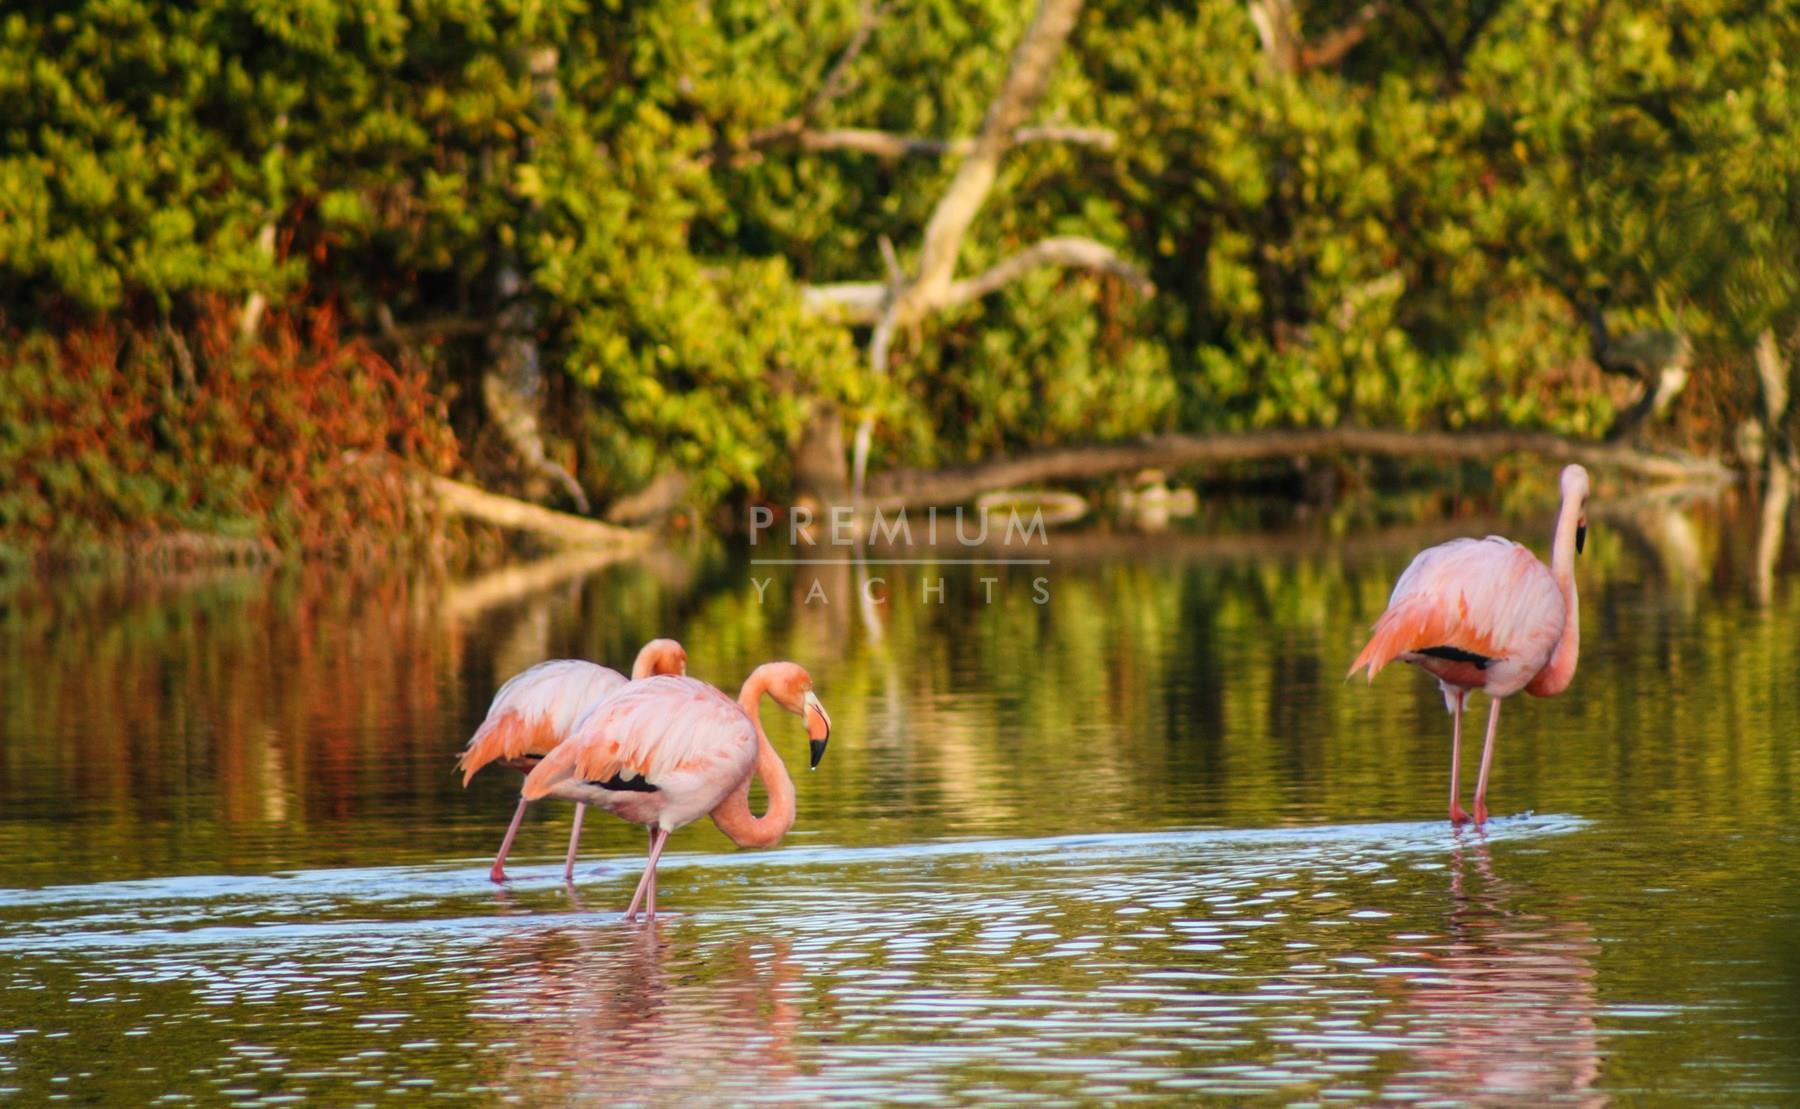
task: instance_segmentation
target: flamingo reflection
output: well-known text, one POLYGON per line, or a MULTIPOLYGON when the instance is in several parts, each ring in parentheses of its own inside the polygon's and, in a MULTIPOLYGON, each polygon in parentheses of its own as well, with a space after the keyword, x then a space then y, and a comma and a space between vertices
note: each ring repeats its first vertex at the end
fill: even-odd
MULTIPOLYGON (((739 1101, 750 1095, 770 1096, 798 1074, 792 1044, 798 1023, 800 974, 786 940, 743 940, 711 950, 670 935, 681 926, 677 920, 656 919, 647 928, 627 931, 596 927, 584 919, 570 926, 520 932, 487 947, 483 970, 470 977, 483 988, 473 1007, 490 1073, 485 1080, 498 1090, 525 1093, 536 1103, 563 1103, 583 1097, 638 1102, 739 1101)), ((577 895, 571 896, 578 913, 585 911, 577 895)))
POLYGON ((1593 1089, 1599 1074, 1593 958, 1599 950, 1587 922, 1553 918, 1518 908, 1518 891, 1495 874, 1485 837, 1458 835, 1450 866, 1450 905, 1445 936, 1399 944, 1393 957, 1409 971, 1399 979, 1406 997, 1390 1019, 1406 1029, 1405 1040, 1415 1045, 1411 1063, 1387 1083, 1383 1097, 1446 1097, 1477 1105, 1565 1103, 1600 1107, 1608 1099, 1593 1089))

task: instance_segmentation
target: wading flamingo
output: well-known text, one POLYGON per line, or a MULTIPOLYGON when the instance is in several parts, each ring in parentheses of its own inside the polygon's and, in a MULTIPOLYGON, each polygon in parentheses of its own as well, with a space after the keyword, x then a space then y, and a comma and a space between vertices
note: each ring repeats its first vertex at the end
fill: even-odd
POLYGON ((1386 609, 1348 673, 1367 667, 1369 681, 1394 658, 1417 665, 1437 678, 1454 719, 1448 818, 1456 825, 1470 820, 1459 804, 1458 778, 1463 715, 1468 691, 1481 689, 1492 703, 1474 802, 1473 822, 1483 824, 1489 815, 1485 802, 1501 700, 1522 690, 1540 697, 1554 696, 1566 689, 1575 674, 1579 649, 1579 608, 1572 563, 1584 546, 1589 477, 1580 465, 1567 465, 1560 475, 1561 502, 1548 568, 1522 545, 1500 537, 1454 540, 1421 551, 1398 580, 1386 609))
MULTIPOLYGON (((466 786, 478 770, 492 762, 528 775, 540 759, 562 743, 586 712, 624 687, 628 679, 612 669, 581 660, 562 659, 542 662, 512 677, 497 691, 486 717, 457 760, 466 786)), ((631 681, 655 676, 685 674, 686 651, 673 639, 655 639, 643 646, 634 662, 631 681)), ((506 881, 503 867, 529 802, 521 798, 489 875, 495 883, 506 881)), ((565 880, 571 880, 586 805, 577 803, 565 865, 565 880)))
POLYGON ((649 919, 655 916, 655 871, 669 834, 706 814, 739 847, 775 846, 792 826, 795 816, 795 785, 764 732, 758 709, 765 693, 781 707, 803 717, 810 741, 810 766, 815 769, 825 752, 831 723, 805 669, 791 662, 771 662, 758 667, 745 681, 737 701, 704 682, 684 677, 660 677, 632 683, 588 713, 566 742, 548 754, 528 776, 521 793, 525 802, 552 796, 596 806, 649 829, 648 862, 624 917, 632 921, 642 900, 649 919), (768 792, 768 809, 762 817, 752 815, 747 798, 753 771, 768 792))

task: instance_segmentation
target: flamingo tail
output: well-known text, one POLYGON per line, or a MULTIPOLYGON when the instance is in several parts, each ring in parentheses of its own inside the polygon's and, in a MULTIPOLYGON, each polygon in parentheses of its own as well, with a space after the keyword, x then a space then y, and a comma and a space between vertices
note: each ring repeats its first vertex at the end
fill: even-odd
POLYGON ((557 785, 576 777, 579 752, 575 744, 565 743, 544 756, 526 777, 521 790, 522 797, 528 801, 535 801, 550 794, 557 785))
POLYGON ((1366 667, 1370 682, 1388 664, 1407 652, 1446 641, 1453 630, 1436 604, 1423 597, 1412 597, 1401 601, 1383 613, 1374 626, 1371 638, 1356 657, 1345 678, 1366 667))
POLYGON ((549 721, 540 721, 537 728, 530 727, 517 712, 508 711, 496 717, 485 720, 458 757, 457 765, 463 772, 463 783, 466 787, 476 772, 491 762, 519 758, 530 752, 534 745, 543 738, 535 733, 547 729, 549 721))

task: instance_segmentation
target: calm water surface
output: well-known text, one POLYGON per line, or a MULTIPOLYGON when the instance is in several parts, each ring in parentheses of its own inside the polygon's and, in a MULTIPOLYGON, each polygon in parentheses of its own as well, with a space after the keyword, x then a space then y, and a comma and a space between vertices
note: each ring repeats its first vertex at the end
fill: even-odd
MULTIPOLYGON (((1792 553, 1760 567, 1755 507, 1616 508, 1598 519, 1584 560, 1582 669, 1568 695, 1505 708, 1492 802, 1503 817, 1479 835, 1444 825, 1449 720, 1432 685, 1400 667, 1369 688, 1341 677, 1397 573, 1425 542, 1498 527, 1544 548, 1549 508, 1526 504, 1520 521, 1469 520, 1349 534, 1056 536, 1045 567, 765 567, 747 550, 694 549, 589 573, 447 583, 336 573, 216 573, 142 583, 23 579, 0 586, 0 1102, 346 1104, 400 1101, 1130 1101, 1469 1103, 1800 1103, 1800 584, 1792 553), (518 782, 491 772, 463 791, 450 766, 500 680, 542 657, 581 655, 622 667, 652 634, 683 638, 694 673, 733 687, 756 661, 787 656, 807 664, 835 721, 832 749, 817 773, 799 775, 799 824, 780 849, 741 853, 707 823, 680 832, 665 856, 654 927, 616 923, 641 867, 642 831, 597 814, 574 887, 559 880, 569 809, 538 805, 520 837, 514 883, 498 889, 484 877, 518 782)), ((770 711, 772 740, 799 767, 806 747, 797 721, 770 711)))

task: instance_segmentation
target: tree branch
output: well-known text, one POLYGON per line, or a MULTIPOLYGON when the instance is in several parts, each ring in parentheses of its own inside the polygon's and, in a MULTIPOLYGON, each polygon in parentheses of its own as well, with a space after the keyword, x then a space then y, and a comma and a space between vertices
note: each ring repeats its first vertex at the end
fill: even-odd
MULTIPOLYGON (((772 133, 764 142, 790 138, 808 152, 850 151, 893 160, 908 156, 963 157, 973 152, 977 140, 969 138, 943 140, 862 128, 837 128, 821 130, 802 129, 777 135, 772 133)), ((1088 146, 1109 150, 1116 146, 1118 136, 1110 129, 1066 126, 1021 127, 1012 133, 1010 146, 1041 142, 1054 142, 1088 146)))
MULTIPOLYGON (((1121 278, 1139 295, 1154 295, 1155 287, 1144 272, 1104 244, 1086 237, 1061 236, 1044 239, 1005 259, 975 277, 951 282, 934 301, 921 307, 928 310, 956 307, 984 298, 1039 266, 1058 266, 1109 274, 1121 278)), ((803 292, 807 310, 853 325, 878 324, 896 298, 896 284, 891 282, 849 282, 807 287, 803 292)))
POLYGON ((1531 454, 1550 462, 1578 462, 1655 480, 1727 481, 1733 472, 1715 460, 1644 451, 1619 444, 1578 440, 1541 432, 1513 431, 1412 432, 1347 427, 1328 429, 1277 430, 1208 436, 1164 435, 1126 443, 1055 448, 968 466, 937 470, 893 470, 872 476, 864 507, 891 509, 963 503, 984 492, 1058 480, 1087 479, 1150 467, 1169 469, 1334 454, 1487 461, 1509 454, 1531 454))
POLYGON ((1154 293, 1154 285, 1140 269, 1121 258, 1112 248, 1086 237, 1063 236, 1044 239, 996 264, 978 276, 951 283, 933 308, 959 306, 989 295, 1035 268, 1052 265, 1112 274, 1124 280, 1145 297, 1154 293))
POLYGON ((917 278, 900 296, 896 314, 899 324, 914 323, 951 282, 965 234, 989 193, 1010 140, 1043 95, 1055 61, 1074 26, 1082 0, 1043 0, 1014 54, 1010 69, 986 116, 981 133, 935 208, 925 231, 917 278))
POLYGON ((821 82, 820 86, 801 111, 800 118, 804 120, 814 119, 846 90, 848 70, 865 48, 877 23, 886 10, 886 3, 877 4, 864 0, 860 5, 859 23, 851 38, 821 82))
POLYGON ((555 511, 433 474, 420 474, 417 479, 428 489, 445 511, 499 527, 527 532, 560 546, 599 549, 631 549, 646 545, 651 537, 649 532, 619 527, 583 517, 555 511))
POLYGON ((1459 63, 1456 50, 1432 14, 1429 6, 1420 0, 1400 0, 1404 5, 1423 25, 1434 46, 1453 71, 1459 63))
POLYGON ((885 10, 885 3, 878 6, 863 0, 859 23, 851 38, 822 79, 819 87, 798 112, 780 122, 754 130, 734 144, 720 141, 713 151, 697 157, 695 163, 705 168, 721 160, 739 161, 760 147, 796 137, 845 90, 848 68, 864 50, 880 17, 885 10))
POLYGON ((807 286, 803 291, 803 304, 808 311, 833 317, 844 323, 858 325, 872 324, 879 320, 890 295, 890 286, 883 282, 846 282, 824 285, 807 286))
POLYGON ((1385 12, 1385 0, 1376 0, 1366 4, 1343 26, 1323 36, 1314 43, 1303 44, 1299 53, 1298 65, 1302 71, 1335 66, 1357 45, 1368 36, 1370 25, 1385 12))

